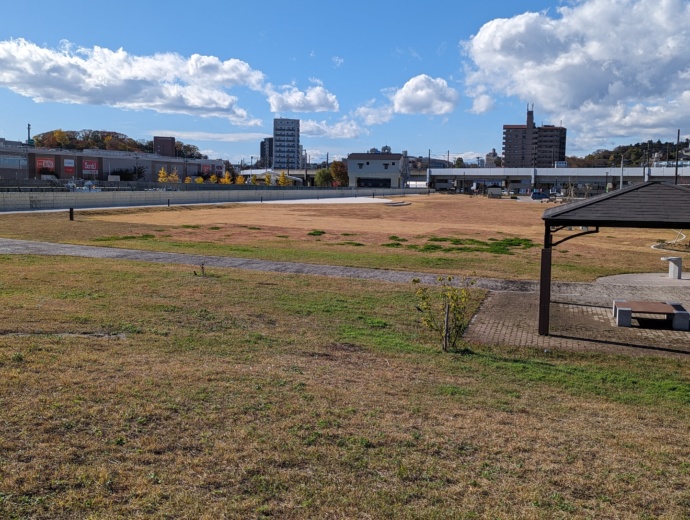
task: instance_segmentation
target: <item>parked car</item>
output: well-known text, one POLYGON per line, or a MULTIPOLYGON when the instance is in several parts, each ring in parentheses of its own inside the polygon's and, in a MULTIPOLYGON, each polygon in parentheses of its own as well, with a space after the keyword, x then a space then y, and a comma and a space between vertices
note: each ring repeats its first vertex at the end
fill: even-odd
POLYGON ((534 200, 538 200, 549 199, 549 194, 541 192, 533 192, 530 197, 534 200))

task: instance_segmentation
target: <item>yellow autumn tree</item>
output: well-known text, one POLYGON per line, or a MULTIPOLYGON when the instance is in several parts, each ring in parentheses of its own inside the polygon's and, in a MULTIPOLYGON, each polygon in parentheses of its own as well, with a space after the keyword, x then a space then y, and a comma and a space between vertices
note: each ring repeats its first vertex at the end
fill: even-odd
POLYGON ((174 183, 179 183, 179 175, 176 168, 173 168, 171 173, 168 176, 168 180, 165 182, 174 183))
POLYGON ((278 185, 281 186, 287 186, 291 185, 291 180, 289 179, 284 171, 282 171, 277 181, 278 185))
POLYGON ((195 183, 200 184, 204 183, 204 178, 199 176, 195 178, 195 183))
POLYGON ((187 184, 192 182, 192 178, 190 176, 187 176, 186 178, 185 176, 184 183, 187 184))
POLYGON ((272 177, 270 173, 266 173, 264 176, 264 181, 266 185, 271 185, 272 183, 272 177))
POLYGON ((165 168, 163 167, 162 166, 158 173, 158 182, 159 182, 163 183, 168 182, 169 176, 165 168))
POLYGON ((210 176, 209 181, 209 182, 213 184, 217 184, 219 181, 219 179, 217 175, 214 174, 210 176))
POLYGON ((259 183, 258 179, 256 175, 251 175, 251 179, 250 180, 251 184, 256 185, 260 184, 259 183))
POLYGON ((237 175, 235 182, 235 184, 239 185, 243 185, 246 184, 246 180, 244 176, 242 175, 237 175))
POLYGON ((224 175, 223 176, 220 180, 220 183, 223 184, 232 184, 232 177, 229 171, 225 171, 224 175))

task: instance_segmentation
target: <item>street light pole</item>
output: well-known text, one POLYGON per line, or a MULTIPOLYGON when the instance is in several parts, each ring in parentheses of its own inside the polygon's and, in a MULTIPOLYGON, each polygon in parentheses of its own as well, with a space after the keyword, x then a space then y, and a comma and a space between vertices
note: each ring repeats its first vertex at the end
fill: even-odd
POLYGON ((677 186, 678 182, 678 175, 679 147, 680 129, 678 129, 677 138, 676 154, 675 163, 675 183, 677 186))

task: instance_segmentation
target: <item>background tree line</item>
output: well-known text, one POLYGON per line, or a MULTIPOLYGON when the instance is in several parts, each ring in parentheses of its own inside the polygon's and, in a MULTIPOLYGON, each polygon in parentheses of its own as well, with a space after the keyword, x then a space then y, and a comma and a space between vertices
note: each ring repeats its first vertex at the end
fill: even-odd
MULTIPOLYGON (((583 168, 592 167, 620 167, 622 156, 625 166, 640 166, 658 161, 676 161, 676 143, 656 141, 650 141, 646 142, 619 146, 612 150, 600 149, 584 157, 567 157, 566 160, 569 167, 583 168)), ((680 160, 689 158, 690 139, 680 140, 680 146, 678 152, 680 160)))
POLYGON ((347 164, 345 161, 333 161, 328 168, 322 168, 316 171, 314 181, 314 185, 322 187, 345 187, 349 185, 349 178, 347 164))
MULTIPOLYGON (((86 130, 74 131, 67 131, 58 129, 33 136, 36 147, 55 148, 73 150, 98 149, 102 150, 125 151, 143 153, 154 153, 153 140, 135 140, 123 134, 111 131, 86 130)), ((191 159, 208 159, 207 155, 201 154, 197 146, 186 144, 180 141, 176 141, 176 156, 191 159)))

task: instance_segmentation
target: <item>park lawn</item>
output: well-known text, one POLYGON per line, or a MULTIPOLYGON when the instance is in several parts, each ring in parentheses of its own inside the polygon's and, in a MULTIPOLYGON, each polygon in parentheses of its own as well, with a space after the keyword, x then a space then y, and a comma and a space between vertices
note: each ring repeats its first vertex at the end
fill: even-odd
POLYGON ((293 275, 271 275, 227 269, 208 269, 199 277, 198 267, 87 259, 3 255, 0 276, 0 405, 0 515, 4 518, 265 518, 559 518, 614 517, 682 518, 690 516, 690 414, 690 370, 685 359, 665 357, 634 357, 464 345, 462 352, 444 354, 418 322, 413 286, 293 275))
MULTIPOLYGON (((234 204, 210 206, 186 206, 76 212, 75 221, 68 221, 67 212, 0 215, 0 236, 5 237, 149 250, 320 264, 389 269, 480 277, 534 280, 539 278, 541 242, 544 232, 541 214, 549 205, 530 201, 498 200, 476 197, 433 195, 404 197, 411 205, 392 207, 381 204, 234 204)), ((665 265, 659 258, 667 253, 651 249, 651 245, 677 237, 672 230, 602 229, 599 234, 576 239, 557 247, 554 253, 553 280, 570 281, 591 281, 601 276, 637 272, 663 272, 665 265)))

